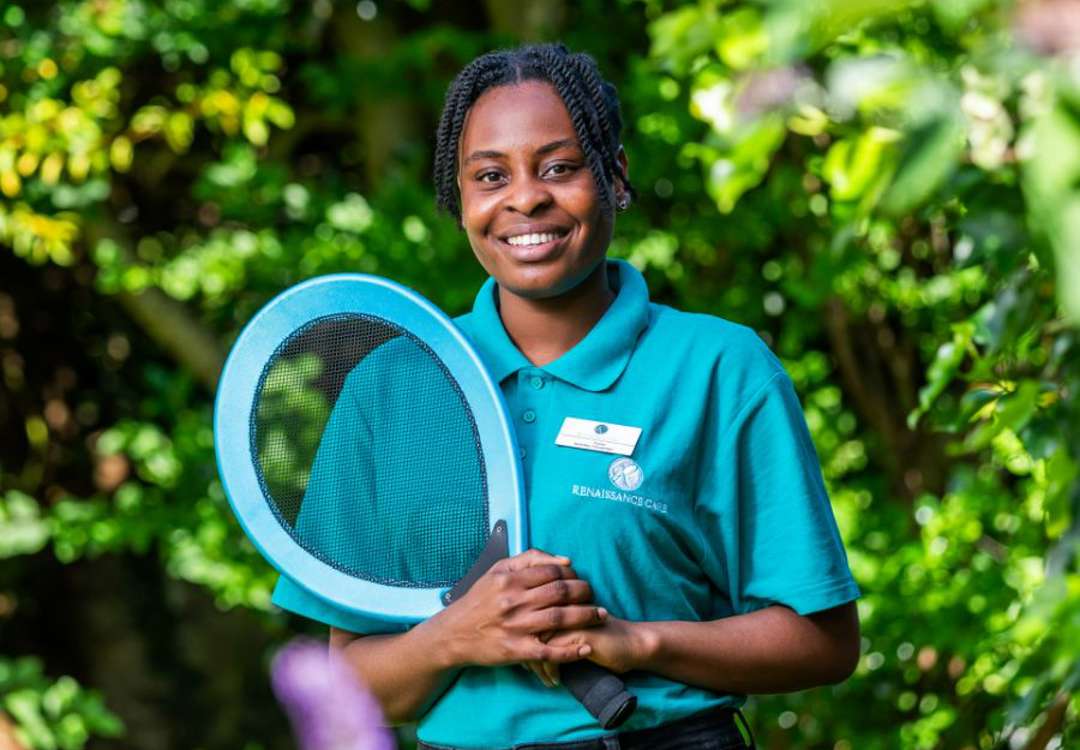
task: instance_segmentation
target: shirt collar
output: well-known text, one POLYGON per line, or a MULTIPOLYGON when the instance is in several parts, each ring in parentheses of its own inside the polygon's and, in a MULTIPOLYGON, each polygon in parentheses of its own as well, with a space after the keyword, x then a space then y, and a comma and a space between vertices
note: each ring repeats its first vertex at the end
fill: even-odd
MULTIPOLYGON (((583 339, 561 357, 542 368, 553 376, 586 390, 601 391, 610 387, 625 370, 640 335, 648 325, 649 309, 648 289, 642 274, 628 262, 618 259, 608 259, 607 266, 610 274, 617 274, 618 286, 616 297, 600 319, 583 339)), ((497 286, 493 276, 485 282, 478 293, 473 309, 473 341, 495 380, 499 382, 518 370, 532 365, 514 344, 502 324, 497 305, 497 286)))

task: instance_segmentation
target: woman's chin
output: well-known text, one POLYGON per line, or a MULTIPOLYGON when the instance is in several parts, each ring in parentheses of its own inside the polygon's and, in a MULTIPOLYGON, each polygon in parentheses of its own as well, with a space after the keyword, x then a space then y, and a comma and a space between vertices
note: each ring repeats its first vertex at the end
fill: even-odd
POLYGON ((547 299, 558 296, 566 291, 558 282, 540 278, 522 278, 515 276, 500 284, 505 290, 520 298, 535 300, 547 299))
POLYGON ((497 280, 501 286, 518 297, 536 300, 553 298, 567 293, 582 283, 589 273, 576 268, 569 268, 563 263, 537 263, 535 264, 514 264, 497 280))

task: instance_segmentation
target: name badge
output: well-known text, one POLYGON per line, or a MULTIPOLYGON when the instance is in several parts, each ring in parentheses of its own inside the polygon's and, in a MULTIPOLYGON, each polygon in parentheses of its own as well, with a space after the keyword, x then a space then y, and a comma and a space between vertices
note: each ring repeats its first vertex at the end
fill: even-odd
POLYGON ((570 417, 566 417, 555 440, 556 445, 596 451, 627 456, 632 454, 642 431, 641 428, 570 417))

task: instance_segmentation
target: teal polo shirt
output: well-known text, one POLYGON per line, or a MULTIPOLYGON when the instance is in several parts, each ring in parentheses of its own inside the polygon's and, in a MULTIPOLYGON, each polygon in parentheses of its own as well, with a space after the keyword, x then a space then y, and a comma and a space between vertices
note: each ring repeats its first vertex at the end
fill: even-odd
MULTIPOLYGON (((752 329, 714 316, 688 313, 650 302, 644 278, 631 264, 609 259, 607 267, 616 298, 584 339, 558 359, 542 367, 533 366, 509 339, 498 312, 496 283, 490 278, 480 289, 472 312, 456 319, 501 387, 519 442, 527 497, 531 546, 569 557, 578 575, 591 583, 595 600, 618 617, 634 621, 714 620, 780 603, 803 615, 840 605, 861 596, 849 568, 799 400, 781 363, 752 329), (568 417, 641 430, 629 456, 555 443, 568 417)), ((419 722, 418 735, 425 742, 472 748, 508 747, 517 743, 570 741, 607 734, 564 688, 545 688, 533 674, 513 666, 466 668, 419 722)), ((647 672, 629 672, 623 678, 639 701, 637 712, 619 731, 651 727, 715 706, 741 707, 747 696, 692 687, 647 672)), ((392 628, 364 621, 312 598, 283 576, 272 597, 278 606, 357 632, 386 632, 392 628)))

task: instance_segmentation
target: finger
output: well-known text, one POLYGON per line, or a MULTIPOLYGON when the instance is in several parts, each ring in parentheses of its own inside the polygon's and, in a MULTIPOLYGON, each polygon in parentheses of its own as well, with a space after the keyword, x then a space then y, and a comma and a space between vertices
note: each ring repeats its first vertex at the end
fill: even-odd
POLYGON ((515 583, 525 588, 533 588, 559 579, 578 579, 572 567, 555 564, 539 564, 518 571, 511 574, 515 583))
POLYGON ((586 604, 592 601, 592 589, 588 582, 580 579, 557 579, 530 589, 528 593, 528 600, 538 609, 557 605, 578 604, 586 604))
MULTIPOLYGON (((531 660, 556 663, 566 663, 581 660, 593 652, 591 646, 584 642, 572 643, 562 646, 555 646, 548 644, 543 644, 534 640, 527 645, 523 647, 531 660)), ((578 635, 579 640, 583 641, 585 635, 578 635)))
POLYGON ((504 564, 507 570, 514 571, 521 570, 536 565, 552 564, 559 565, 570 565, 570 560, 564 556, 555 556, 541 550, 535 549, 529 549, 505 560, 504 564))
POLYGON ((541 683, 550 688, 555 686, 557 682, 552 681, 546 668, 544 662, 531 660, 524 663, 529 671, 533 673, 541 683))
POLYGON ((527 632, 534 633, 551 630, 561 630, 593 627, 603 623, 608 613, 603 608, 589 605, 569 605, 550 607, 522 615, 521 625, 525 628, 527 632))
POLYGON ((543 642, 549 643, 553 646, 559 647, 584 643, 585 641, 583 637, 584 630, 565 630, 555 634, 543 642))
POLYGON ((558 664, 553 662, 539 662, 540 665, 544 672, 547 679, 553 687, 560 684, 560 669, 558 664))

